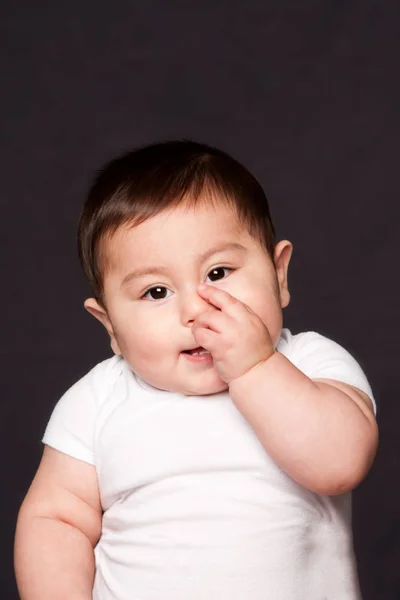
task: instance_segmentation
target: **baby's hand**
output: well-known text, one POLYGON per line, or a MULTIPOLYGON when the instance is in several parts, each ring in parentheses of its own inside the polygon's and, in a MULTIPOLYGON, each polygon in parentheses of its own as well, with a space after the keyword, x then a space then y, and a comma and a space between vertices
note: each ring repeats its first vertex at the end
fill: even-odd
POLYGON ((233 380, 241 376, 257 365, 267 360, 274 352, 273 344, 268 330, 260 318, 246 305, 225 291, 206 284, 201 284, 198 289, 199 294, 210 304, 210 309, 205 311, 196 318, 192 330, 196 342, 211 353, 213 357, 214 365, 223 381, 229 385, 233 380))

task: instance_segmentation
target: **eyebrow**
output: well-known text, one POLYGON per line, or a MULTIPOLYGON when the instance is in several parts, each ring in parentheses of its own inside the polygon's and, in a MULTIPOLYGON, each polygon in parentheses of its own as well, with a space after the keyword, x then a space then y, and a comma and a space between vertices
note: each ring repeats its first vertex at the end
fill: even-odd
MULTIPOLYGON (((218 253, 235 250, 242 253, 247 251, 243 245, 237 242, 231 242, 216 246, 215 246, 200 254, 196 257, 198 262, 201 263, 218 253)), ((150 266, 148 267, 140 268, 129 272, 123 279, 121 283, 121 287, 134 279, 153 274, 167 274, 168 270, 165 266, 150 266)))

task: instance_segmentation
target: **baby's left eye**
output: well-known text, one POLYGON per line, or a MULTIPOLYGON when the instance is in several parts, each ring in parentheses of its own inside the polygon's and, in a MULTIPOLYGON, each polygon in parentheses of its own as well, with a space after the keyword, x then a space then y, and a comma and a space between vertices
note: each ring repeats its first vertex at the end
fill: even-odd
POLYGON ((212 269, 209 273, 207 277, 210 277, 211 281, 216 281, 225 277, 224 271, 232 271, 232 269, 227 267, 224 267, 220 266, 222 267, 217 267, 212 269))
POLYGON ((152 300, 160 300, 164 299, 168 297, 167 294, 170 290, 163 286, 154 286, 148 290, 145 294, 143 294, 142 298, 146 298, 152 300))

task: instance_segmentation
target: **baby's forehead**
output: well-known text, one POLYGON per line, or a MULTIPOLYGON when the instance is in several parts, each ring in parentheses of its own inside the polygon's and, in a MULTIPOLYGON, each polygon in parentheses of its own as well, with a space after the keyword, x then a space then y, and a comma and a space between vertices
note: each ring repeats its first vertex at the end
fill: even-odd
POLYGON ((133 219, 124 223, 115 229, 110 238, 124 240, 128 237, 134 238, 155 236, 154 242, 161 236, 173 235, 173 239, 187 238, 189 231, 192 235, 188 236, 192 241, 194 232, 201 233, 204 240, 206 234, 220 234, 232 232, 234 234, 246 234, 248 229, 247 224, 239 216, 235 208, 226 204, 204 203, 193 207, 179 206, 161 211, 154 215, 144 218, 133 219))
POLYGON ((251 237, 246 223, 241 220, 234 209, 225 205, 216 206, 211 204, 193 208, 179 207, 164 211, 138 222, 132 220, 121 225, 114 230, 111 235, 106 236, 102 244, 101 255, 103 266, 116 266, 118 262, 128 257, 142 261, 154 255, 159 259, 179 259, 184 255, 197 254, 204 250, 224 244, 232 249, 236 241, 251 243, 251 237))

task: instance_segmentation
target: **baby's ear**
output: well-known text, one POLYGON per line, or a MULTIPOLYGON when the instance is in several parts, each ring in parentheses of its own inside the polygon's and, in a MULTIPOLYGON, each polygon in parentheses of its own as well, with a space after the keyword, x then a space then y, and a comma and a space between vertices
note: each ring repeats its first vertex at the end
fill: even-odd
POLYGON ((97 319, 100 321, 107 331, 110 337, 111 348, 115 354, 120 355, 122 354, 117 341, 115 335, 113 327, 106 310, 104 308, 95 298, 88 298, 84 303, 85 309, 97 319))
POLYGON ((288 269, 293 249, 292 244, 287 240, 282 240, 275 246, 274 260, 278 284, 281 303, 281 307, 284 308, 290 303, 290 294, 288 286, 288 269))

